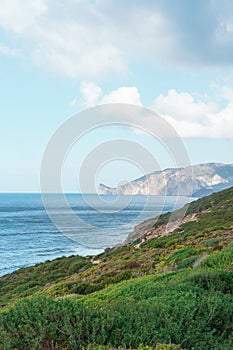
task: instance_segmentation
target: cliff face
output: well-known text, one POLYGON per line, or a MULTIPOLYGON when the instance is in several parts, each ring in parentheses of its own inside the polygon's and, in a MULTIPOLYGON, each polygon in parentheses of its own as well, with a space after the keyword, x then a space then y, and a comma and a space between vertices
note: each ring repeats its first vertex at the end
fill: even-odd
POLYGON ((201 197, 229 187, 233 185, 233 164, 228 165, 220 163, 208 163, 177 169, 166 169, 162 171, 158 171, 154 172, 123 185, 113 188, 100 184, 99 187, 99 194, 112 194, 135 195, 166 195, 170 196, 179 195, 198 197, 201 197))

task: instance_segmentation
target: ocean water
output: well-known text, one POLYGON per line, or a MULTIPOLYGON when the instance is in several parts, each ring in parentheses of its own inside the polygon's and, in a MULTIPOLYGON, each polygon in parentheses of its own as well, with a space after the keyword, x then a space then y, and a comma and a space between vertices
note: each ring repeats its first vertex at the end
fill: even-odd
MULTIPOLYGON (((82 256, 97 254, 104 251, 105 247, 111 247, 124 241, 128 235, 138 223, 162 213, 174 210, 193 200, 193 198, 183 197, 179 197, 178 202, 176 197, 168 197, 164 198, 155 196, 151 197, 148 205, 148 198, 144 196, 132 196, 127 201, 128 203, 122 209, 114 196, 100 196, 104 200, 100 206, 98 196, 88 195, 84 197, 80 194, 70 194, 66 195, 67 202, 72 209, 75 216, 85 224, 80 226, 76 221, 71 233, 71 222, 66 208, 58 205, 53 205, 53 214, 57 215, 62 223, 62 233, 51 220, 43 205, 41 194, 0 194, 0 276, 11 272, 17 269, 63 256, 69 256, 75 254, 84 255, 82 256), (97 202, 97 208, 93 203, 97 202)), ((53 198, 53 203, 56 204, 56 194, 53 198)))

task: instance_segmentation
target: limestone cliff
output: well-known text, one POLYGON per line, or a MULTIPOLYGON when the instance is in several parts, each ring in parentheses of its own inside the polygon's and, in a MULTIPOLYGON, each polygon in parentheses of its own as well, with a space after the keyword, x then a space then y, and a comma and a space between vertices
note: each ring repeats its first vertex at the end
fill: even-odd
POLYGON ((99 194, 112 194, 135 195, 166 195, 171 196, 178 195, 200 197, 210 194, 213 192, 220 191, 233 185, 233 164, 228 165, 220 163, 208 163, 206 164, 201 164, 178 169, 173 168, 160 171, 156 171, 123 185, 113 188, 107 186, 103 184, 99 184, 99 194))

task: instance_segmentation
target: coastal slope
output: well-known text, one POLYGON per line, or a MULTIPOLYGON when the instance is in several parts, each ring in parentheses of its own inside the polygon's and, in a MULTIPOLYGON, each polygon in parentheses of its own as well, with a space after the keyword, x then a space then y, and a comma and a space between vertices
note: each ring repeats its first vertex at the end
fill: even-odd
POLYGON ((77 256, 65 257, 20 270, 0 278, 0 299, 2 310, 0 314, 0 345, 5 349, 108 349, 121 347, 125 349, 224 349, 233 349, 233 317, 233 187, 195 201, 181 209, 172 213, 168 213, 143 223, 131 233, 124 244, 96 256, 81 257, 77 256))

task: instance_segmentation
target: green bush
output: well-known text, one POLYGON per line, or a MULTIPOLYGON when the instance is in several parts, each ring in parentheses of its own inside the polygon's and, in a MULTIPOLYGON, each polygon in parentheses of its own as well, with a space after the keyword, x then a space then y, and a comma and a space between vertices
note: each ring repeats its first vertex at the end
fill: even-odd
POLYGON ((177 265, 178 269, 184 269, 189 267, 193 267, 194 264, 200 256, 194 256, 187 258, 178 262, 177 265))
POLYGON ((205 240, 203 244, 204 244, 204 246, 216 247, 221 240, 218 238, 213 238, 205 240))
POLYGON ((223 293, 232 294, 233 294, 233 272, 229 272, 220 270, 201 270, 185 278, 186 282, 189 281, 194 283, 200 287, 208 291, 219 291, 223 293))
POLYGON ((230 247, 210 256, 201 263, 202 268, 203 267, 212 268, 221 268, 232 267, 233 265, 233 248, 231 245, 230 247))
POLYGON ((79 261, 75 261, 71 263, 69 267, 68 272, 70 274, 78 273, 80 270, 81 269, 86 265, 86 262, 85 261, 81 261, 77 260, 79 261))
MULTIPOLYGON (((210 349, 231 349, 233 345, 232 333, 233 329, 233 301, 230 295, 212 291, 205 291, 204 286, 200 283, 201 287, 193 285, 193 280, 179 283, 169 285, 166 278, 157 279, 150 277, 140 278, 138 282, 131 280, 109 288, 113 293, 108 295, 108 291, 101 291, 103 296, 92 305, 84 304, 81 298, 79 302, 72 299, 63 299, 56 301, 43 297, 31 298, 20 302, 8 310, 0 313, 0 330, 1 334, 0 347, 7 349, 34 349, 80 349, 92 344, 113 348, 123 347, 137 349, 141 344, 158 349, 158 344, 180 344, 182 348, 189 349, 194 348, 199 350, 210 349), (129 282, 128 293, 131 289, 135 298, 123 294, 129 282), (121 293, 121 297, 117 299, 117 293, 121 293), (157 289, 153 286, 156 281, 157 289), (150 293, 155 288, 154 293, 150 293)), ((180 349, 174 345, 162 345, 166 349, 180 349)))
POLYGON ((179 250, 174 252, 167 260, 168 263, 174 261, 179 261, 189 257, 195 255, 200 252, 200 249, 193 248, 191 247, 187 247, 189 248, 179 249, 179 250))

